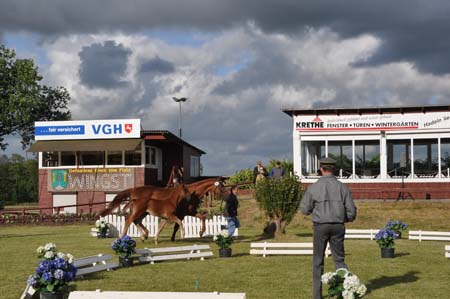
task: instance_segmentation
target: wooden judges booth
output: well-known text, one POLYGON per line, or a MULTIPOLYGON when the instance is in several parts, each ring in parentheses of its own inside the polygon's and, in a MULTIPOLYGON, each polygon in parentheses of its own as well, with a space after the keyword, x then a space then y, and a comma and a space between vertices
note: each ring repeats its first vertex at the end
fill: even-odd
POLYGON ((335 109, 282 109, 293 119, 293 135, 294 171, 306 185, 313 183, 319 178, 319 159, 323 157, 333 157, 337 162, 336 176, 350 187, 355 198, 408 199, 450 198, 450 106, 419 106, 415 107, 398 107, 335 109))
MULTIPOLYGON (((183 167, 183 179, 187 182, 194 181, 200 177, 200 158, 205 152, 179 138, 170 132, 162 130, 141 130, 140 119, 125 119, 121 120, 64 121, 52 122, 35 122, 35 142, 28 151, 38 152, 39 166, 39 208, 71 205, 88 204, 99 202, 111 201, 118 192, 125 189, 149 184, 163 186, 167 185, 173 168, 179 166, 183 167)), ((89 212, 90 206, 83 206, 66 208, 61 212, 70 213, 89 212)), ((102 209, 103 205, 94 205, 94 212, 102 209)), ((50 209, 45 213, 53 213, 50 209)))

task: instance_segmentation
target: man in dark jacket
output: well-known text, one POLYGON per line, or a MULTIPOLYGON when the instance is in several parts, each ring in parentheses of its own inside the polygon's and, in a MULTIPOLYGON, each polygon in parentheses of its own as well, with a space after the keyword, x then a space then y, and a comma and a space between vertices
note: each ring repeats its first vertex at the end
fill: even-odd
POLYGON ((235 185, 231 187, 230 194, 226 196, 225 201, 224 215, 226 218, 228 226, 227 226, 229 234, 229 236, 233 236, 235 229, 240 227, 240 225, 239 221, 237 217, 237 211, 239 203, 236 195, 237 193, 238 187, 235 185))
POLYGON ((348 268, 344 261, 345 256, 344 245, 345 228, 344 223, 353 221, 356 216, 356 208, 349 190, 343 183, 339 182, 333 174, 335 167, 336 161, 330 158, 324 158, 319 161, 322 177, 315 183, 310 186, 304 194, 301 203, 301 210, 303 214, 308 215, 312 214, 312 218, 314 230, 313 239, 313 299, 322 299, 322 286, 321 277, 323 273, 324 265, 324 255, 327 244, 329 242, 336 269, 341 268, 348 268))

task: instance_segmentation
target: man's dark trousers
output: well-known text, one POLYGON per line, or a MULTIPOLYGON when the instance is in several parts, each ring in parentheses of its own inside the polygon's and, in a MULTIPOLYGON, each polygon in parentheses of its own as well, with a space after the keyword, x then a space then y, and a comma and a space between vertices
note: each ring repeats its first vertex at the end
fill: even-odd
POLYGON ((313 299, 322 299, 322 286, 321 277, 323 273, 324 265, 324 255, 328 241, 329 243, 336 269, 341 268, 348 268, 344 262, 345 253, 344 252, 344 246, 345 228, 344 224, 336 223, 331 224, 327 223, 322 224, 314 223, 313 248, 314 255, 313 256, 313 299))

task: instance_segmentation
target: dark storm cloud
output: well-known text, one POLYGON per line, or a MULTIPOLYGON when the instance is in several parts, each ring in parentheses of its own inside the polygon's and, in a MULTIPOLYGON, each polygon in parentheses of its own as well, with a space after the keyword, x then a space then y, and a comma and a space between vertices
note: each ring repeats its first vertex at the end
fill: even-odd
POLYGON ((345 37, 353 37, 367 33, 374 34, 383 40, 383 45, 375 55, 358 65, 377 65, 397 61, 413 61, 418 69, 438 74, 450 72, 450 61, 448 57, 450 43, 447 33, 450 29, 450 1, 444 0, 422 1, 424 0, 370 1, 353 0, 343 1, 313 0, 304 1, 296 0, 273 1, 265 0, 224 0, 163 0, 155 1, 137 0, 133 1, 111 0, 92 1, 88 0, 71 1, 49 0, 7 0, 0 3, 0 28, 5 31, 14 31, 25 30, 46 35, 51 34, 80 33, 106 31, 135 31, 166 27, 185 29, 194 28, 207 31, 219 30, 239 24, 253 22, 265 31, 295 34, 306 27, 327 27, 345 37))
POLYGON ((170 62, 166 60, 164 60, 158 57, 149 60, 142 64, 140 68, 140 72, 145 73, 145 72, 161 74, 167 74, 171 73, 175 71, 175 69, 174 65, 170 62))
POLYGON ((128 58, 131 54, 131 50, 125 47, 121 44, 117 44, 113 41, 107 41, 102 44, 98 43, 91 44, 90 46, 83 47, 79 54, 81 62, 80 69, 80 79, 83 84, 92 88, 98 87, 101 88, 114 88, 121 87, 127 83, 120 78, 125 74, 127 66, 128 58))

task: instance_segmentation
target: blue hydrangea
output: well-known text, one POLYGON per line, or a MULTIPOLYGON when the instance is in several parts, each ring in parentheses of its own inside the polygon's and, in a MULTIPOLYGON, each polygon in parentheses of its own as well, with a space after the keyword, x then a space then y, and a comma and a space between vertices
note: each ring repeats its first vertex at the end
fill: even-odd
POLYGON ((45 282, 50 283, 53 281, 54 277, 54 275, 50 272, 45 272, 42 274, 42 278, 45 282))

